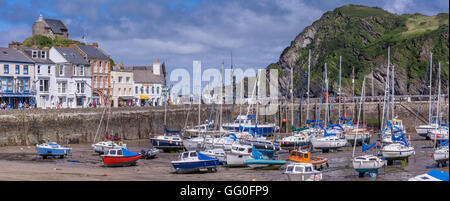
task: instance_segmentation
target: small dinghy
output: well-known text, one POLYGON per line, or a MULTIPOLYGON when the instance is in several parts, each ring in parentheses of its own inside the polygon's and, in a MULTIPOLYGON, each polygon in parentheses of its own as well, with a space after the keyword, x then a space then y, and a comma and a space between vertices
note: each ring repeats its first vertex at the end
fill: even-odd
POLYGON ((193 151, 186 151, 188 152, 183 152, 179 154, 178 160, 174 161, 171 162, 177 174, 178 173, 185 173, 196 172, 204 170, 206 170, 209 172, 215 172, 218 170, 216 169, 219 164, 219 160, 217 158, 208 156, 199 152, 193 151))
POLYGON ((161 150, 156 148, 151 148, 153 149, 143 149, 141 150, 141 154, 143 159, 152 159, 156 157, 156 155, 162 152, 161 150))
POLYGON ((287 165, 285 172, 283 174, 287 175, 289 181, 321 181, 322 179, 322 173, 319 171, 314 169, 312 164, 308 163, 292 163, 294 164, 287 165))
POLYGON ((250 159, 246 159, 244 162, 245 165, 250 167, 253 168, 258 168, 277 169, 286 163, 286 161, 284 160, 274 160, 261 158, 263 154, 255 149, 255 147, 253 147, 252 150, 252 158, 250 159))
POLYGON ((36 145, 36 149, 38 153, 38 155, 43 157, 45 159, 49 156, 58 156, 59 158, 63 158, 69 154, 71 150, 71 148, 69 148, 63 147, 55 142, 48 142, 50 143, 45 143, 38 145, 36 145))
POLYGON ((128 151, 128 150, 122 147, 121 148, 117 148, 109 149, 102 157, 103 162, 106 167, 128 166, 132 166, 136 165, 136 161, 140 159, 141 158, 141 154, 128 151))
POLYGON ((434 169, 429 172, 409 179, 408 181, 447 181, 448 183, 449 179, 449 173, 444 172, 440 170, 434 169))

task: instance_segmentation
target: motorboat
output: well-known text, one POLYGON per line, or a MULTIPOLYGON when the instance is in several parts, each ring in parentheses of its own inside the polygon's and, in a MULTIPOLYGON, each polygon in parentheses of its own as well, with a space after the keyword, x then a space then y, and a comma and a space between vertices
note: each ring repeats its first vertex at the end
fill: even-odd
POLYGON ((416 176, 409 179, 408 181, 447 181, 448 183, 449 179, 449 173, 444 172, 440 170, 435 169, 433 170, 432 170, 427 173, 416 176))
POLYGON ((286 163, 286 161, 284 160, 282 160, 266 159, 262 157, 263 154, 255 149, 255 147, 253 147, 251 156, 252 158, 244 160, 244 164, 252 168, 272 169, 277 169, 279 168, 286 163))
POLYGON ((320 149, 327 153, 328 150, 337 149, 338 149, 347 145, 347 141, 344 139, 340 138, 336 136, 327 136, 325 137, 319 137, 311 139, 311 142, 314 149, 320 149))
POLYGON ((58 156, 59 158, 63 158, 69 154, 71 150, 71 148, 69 148, 63 147, 55 142, 47 142, 49 143, 38 144, 36 145, 36 149, 39 156, 41 156, 45 159, 49 156, 58 156))
POLYGON ((247 159, 251 159, 252 150, 252 146, 251 145, 241 144, 233 144, 230 152, 226 154, 226 163, 228 167, 241 167, 246 166, 243 162, 247 159))
POLYGON ((282 149, 294 149, 300 147, 308 146, 311 145, 311 140, 309 136, 306 134, 301 133, 286 137, 285 137, 280 140, 280 145, 282 149))
POLYGON ((208 135, 204 136, 200 136, 187 139, 185 139, 183 140, 183 144, 186 150, 191 151, 199 151, 203 149, 213 149, 214 147, 213 148, 214 137, 210 136, 211 135, 208 135))
POLYGON ((245 144, 253 146, 255 149, 263 154, 263 156, 267 156, 267 158, 274 158, 276 154, 276 152, 281 150, 281 148, 279 145, 280 143, 276 141, 273 142, 264 138, 265 137, 261 137, 259 138, 254 138, 243 140, 240 141, 241 144, 245 144))
POLYGON ((219 164, 219 160, 215 157, 211 157, 196 151, 187 151, 179 154, 178 160, 174 161, 171 162, 176 173, 188 173, 201 171, 206 170, 209 172, 215 172, 217 171, 217 167, 219 164))
POLYGON ((327 158, 321 158, 319 157, 315 158, 311 158, 311 153, 307 151, 301 150, 293 150, 289 152, 289 156, 288 160, 293 162, 296 163, 304 163, 311 164, 316 170, 320 170, 324 168, 328 168, 329 167, 327 158))
POLYGON ((237 115, 239 116, 235 119, 233 123, 228 123, 222 124, 222 128, 229 131, 249 131, 256 128, 256 132, 261 135, 263 136, 267 136, 271 135, 275 132, 276 128, 276 125, 272 123, 256 123, 256 115, 237 115))
POLYGON ((222 149, 209 149, 207 150, 199 152, 210 157, 215 157, 219 160, 219 164, 225 164, 226 162, 226 152, 222 149))
POLYGON ((116 143, 112 141, 101 141, 95 144, 92 144, 91 146, 96 153, 102 154, 109 149, 113 148, 117 148, 122 147, 126 148, 126 144, 119 143, 119 144, 116 143))
POLYGON ((165 151, 177 150, 181 150, 184 149, 183 140, 179 135, 160 135, 155 138, 151 138, 150 141, 152 143, 153 147, 164 150, 165 151))
POLYGON ((320 181, 323 179, 322 174, 320 171, 314 169, 313 165, 309 163, 293 163, 288 165, 287 166, 285 171, 283 174, 287 175, 289 181, 320 181))
POLYGON ((130 151, 125 148, 121 147, 122 148, 116 148, 108 149, 102 157, 103 162, 105 167, 111 167, 128 166, 132 166, 136 165, 136 161, 140 159, 142 155, 138 153, 135 153, 130 151))

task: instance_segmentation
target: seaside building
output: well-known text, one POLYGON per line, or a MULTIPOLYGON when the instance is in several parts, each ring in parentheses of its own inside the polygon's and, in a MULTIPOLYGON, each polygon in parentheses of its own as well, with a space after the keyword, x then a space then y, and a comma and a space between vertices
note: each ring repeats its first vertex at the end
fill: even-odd
POLYGON ((56 65, 57 100, 58 107, 67 108, 83 108, 88 106, 92 101, 92 87, 91 64, 83 58, 83 56, 74 48, 52 47, 50 50, 50 58, 56 65))
POLYGON ((75 47, 83 57, 83 58, 89 62, 91 66, 92 84, 92 97, 93 101, 98 105, 105 105, 110 102, 111 88, 111 84, 110 71, 111 67, 110 60, 110 56, 103 51, 102 49, 98 48, 98 43, 94 43, 91 45, 75 45, 75 47))
POLYGON ((38 18, 35 22, 32 27, 32 36, 40 35, 49 37, 53 39, 57 36, 61 38, 69 39, 68 38, 68 29, 66 25, 60 20, 54 19, 44 19, 41 13, 38 18))
POLYGON ((49 59, 49 49, 45 48, 41 50, 37 48, 27 48, 25 47, 20 49, 26 56, 34 62, 34 69, 33 78, 36 88, 36 97, 35 95, 36 103, 36 107, 44 109, 47 108, 56 108, 57 90, 56 75, 55 77, 56 70, 55 72, 56 64, 49 59))
POLYGON ((23 108, 25 103, 25 105, 33 106, 35 103, 34 97, 35 93, 33 81, 34 67, 34 62, 19 51, 11 48, 0 47, 0 102, 5 108, 12 109, 23 108))
POLYGON ((113 107, 131 106, 134 105, 134 84, 133 71, 125 69, 124 68, 119 66, 115 66, 111 72, 112 91, 112 98, 111 103, 113 107))

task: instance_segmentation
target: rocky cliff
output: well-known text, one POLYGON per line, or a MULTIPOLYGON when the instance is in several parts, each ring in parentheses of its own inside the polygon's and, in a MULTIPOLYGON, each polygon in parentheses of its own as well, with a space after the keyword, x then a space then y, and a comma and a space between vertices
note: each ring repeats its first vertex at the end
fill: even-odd
POLYGON ((351 95, 353 91, 351 79, 353 69, 355 74, 355 94, 359 95, 364 75, 367 79, 366 87, 367 95, 371 95, 372 87, 371 72, 374 71, 374 95, 384 95, 384 89, 386 77, 388 46, 391 46, 391 62, 395 67, 395 94, 399 95, 428 93, 428 89, 424 87, 424 82, 429 82, 428 78, 430 50, 433 52, 433 80, 436 80, 438 61, 441 65, 442 91, 447 93, 449 65, 449 13, 442 13, 435 16, 427 16, 419 14, 396 15, 379 8, 354 5, 349 5, 324 13, 322 17, 303 30, 282 53, 278 62, 271 64, 266 68, 279 68, 279 84, 281 94, 288 94, 290 85, 290 69, 294 68, 294 96, 299 97, 303 86, 306 90, 306 84, 308 64, 308 50, 311 49, 311 94, 319 98, 322 90, 324 64, 327 63, 330 93, 337 91, 339 75, 339 57, 342 56, 342 84, 344 93, 351 95))

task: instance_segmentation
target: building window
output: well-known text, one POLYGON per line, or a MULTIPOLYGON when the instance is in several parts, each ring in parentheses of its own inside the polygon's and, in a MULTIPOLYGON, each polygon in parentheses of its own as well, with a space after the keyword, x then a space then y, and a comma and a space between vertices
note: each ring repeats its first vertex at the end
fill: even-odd
POLYGON ((149 94, 149 86, 147 86, 146 89, 146 93, 149 94))
POLYGON ((49 80, 39 80, 39 88, 40 92, 49 92, 49 80))
POLYGON ((83 97, 78 97, 77 96, 76 101, 77 106, 82 106, 83 104, 83 97))
POLYGON ((48 66, 48 74, 51 74, 51 68, 52 67, 48 66))
POLYGON ((129 83, 130 79, 130 77, 126 77, 126 83, 129 83))
POLYGON ((41 59, 46 59, 46 52, 45 51, 41 51, 41 59))
POLYGON ((38 65, 37 69, 37 73, 40 74, 40 65, 38 65))
POLYGON ((118 88, 118 95, 121 95, 121 88, 118 88))
POLYGON ((23 70, 25 75, 28 75, 28 65, 25 65, 23 66, 24 70, 23 70))
POLYGON ((38 56, 38 52, 34 50, 32 52, 32 58, 37 58, 38 56))
POLYGON ((9 66, 10 65, 6 64, 4 66, 4 72, 5 74, 9 74, 9 66))
POLYGON ((159 89, 161 88, 157 87, 156 93, 159 94, 159 89))
POLYGON ((58 93, 66 93, 66 82, 58 82, 58 93))
POLYGON ((59 74, 60 76, 64 76, 64 65, 59 65, 59 74))
POLYGON ((118 78, 118 82, 121 83, 122 83, 122 77, 120 75, 118 78))
POLYGON ((141 87, 141 91, 140 89, 142 95, 143 93, 144 95, 144 90, 142 86, 141 87))
POLYGON ((73 76, 76 76, 77 74, 76 75, 77 71, 77 66, 73 65, 73 76))
POLYGON ((138 94, 138 86, 135 86, 135 93, 138 94))
POLYGON ((80 82, 78 82, 77 85, 77 93, 84 93, 84 83, 80 82))
POLYGON ((79 68, 79 74, 80 76, 84 76, 84 68, 85 67, 81 66, 79 68))
POLYGON ((95 75, 93 78, 93 82, 92 83, 95 88, 95 84, 97 83, 96 80, 97 82, 97 77, 95 75))
POLYGON ((154 94, 154 87, 152 85, 152 94, 154 94))
POLYGON ((16 65, 15 68, 15 74, 20 74, 20 65, 16 65))

